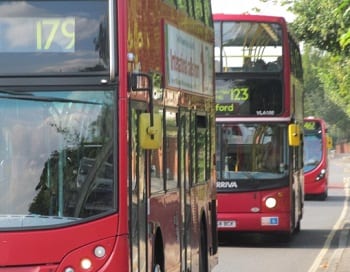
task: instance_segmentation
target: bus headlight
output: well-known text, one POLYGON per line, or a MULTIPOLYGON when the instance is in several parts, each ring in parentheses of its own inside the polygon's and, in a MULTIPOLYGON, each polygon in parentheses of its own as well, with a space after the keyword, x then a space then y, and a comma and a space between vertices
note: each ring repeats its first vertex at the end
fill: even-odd
POLYGON ((82 269, 85 270, 87 270, 91 268, 92 264, 91 260, 87 258, 85 258, 81 260, 81 264, 80 264, 82 269))
POLYGON ((266 207, 271 209, 272 208, 276 207, 277 201, 274 197, 268 197, 265 201, 265 203, 266 207))
POLYGON ((97 246, 94 250, 94 255, 98 258, 103 258, 106 254, 106 249, 102 246, 97 246))
POLYGON ((317 174, 316 181, 318 181, 324 178, 326 173, 326 170, 324 169, 322 169, 318 175, 317 174))

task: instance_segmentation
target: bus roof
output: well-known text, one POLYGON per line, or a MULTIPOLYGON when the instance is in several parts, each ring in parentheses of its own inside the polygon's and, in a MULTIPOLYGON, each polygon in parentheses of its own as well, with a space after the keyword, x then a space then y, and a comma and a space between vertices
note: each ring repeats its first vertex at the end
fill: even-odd
POLYGON ((262 21, 278 23, 283 24, 287 24, 287 23, 284 17, 279 16, 263 15, 241 14, 233 14, 220 13, 216 14, 213 14, 213 20, 216 21, 256 21, 260 22, 262 21))

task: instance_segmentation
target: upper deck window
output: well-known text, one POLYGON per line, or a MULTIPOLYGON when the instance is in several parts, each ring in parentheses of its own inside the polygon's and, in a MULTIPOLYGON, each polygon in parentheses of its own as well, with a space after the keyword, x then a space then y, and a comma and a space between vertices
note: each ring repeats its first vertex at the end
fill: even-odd
POLYGON ((109 61, 108 34, 108 1, 96 1, 1 1, 0 6, 0 57, 2 61, 0 71, 1 75, 37 74, 97 72, 108 70, 109 61))
POLYGON ((187 13, 189 17, 202 22, 206 25, 212 27, 213 23, 212 22, 212 13, 210 1, 200 0, 163 0, 166 2, 172 5, 176 6, 176 8, 183 11, 187 13))
POLYGON ((265 72, 281 71, 282 67, 282 33, 281 26, 277 24, 256 22, 217 22, 215 25, 215 56, 216 72, 265 72))

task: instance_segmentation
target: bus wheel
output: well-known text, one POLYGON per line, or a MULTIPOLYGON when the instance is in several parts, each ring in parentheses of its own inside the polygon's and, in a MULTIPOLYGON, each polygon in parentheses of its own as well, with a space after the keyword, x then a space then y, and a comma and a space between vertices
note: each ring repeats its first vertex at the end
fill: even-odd
MULTIPOLYGON (((302 211, 300 215, 299 213, 298 219, 296 220, 298 220, 293 232, 295 234, 300 232, 301 228, 301 223, 302 215, 302 211)), ((299 205, 300 209, 302 209, 303 203, 302 205, 302 200, 300 200, 299 205)))
POLYGON ((160 272, 165 271, 164 268, 164 258, 163 243, 162 236, 158 230, 156 235, 154 255, 153 268, 153 272, 160 272))
POLYGON ((208 272, 208 245, 207 236, 206 225, 203 219, 202 219, 200 231, 200 236, 199 255, 199 271, 202 272, 208 272))
POLYGON ((323 193, 319 195, 319 199, 322 201, 325 201, 327 199, 328 195, 328 189, 327 187, 324 193, 323 191, 323 193))
POLYGON ((294 230, 294 233, 299 233, 301 228, 301 224, 300 219, 299 219, 297 224, 294 230))

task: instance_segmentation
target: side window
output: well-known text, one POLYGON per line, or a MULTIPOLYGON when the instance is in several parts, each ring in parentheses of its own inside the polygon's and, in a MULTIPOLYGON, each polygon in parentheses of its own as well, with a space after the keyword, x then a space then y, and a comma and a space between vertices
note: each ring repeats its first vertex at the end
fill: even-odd
POLYGON ((194 18, 194 13, 195 15, 194 10, 194 0, 187 0, 188 15, 193 18, 194 18))
MULTIPOLYGON (((152 194, 153 193, 160 192, 165 190, 164 177, 164 158, 163 154, 165 154, 164 151, 164 147, 163 145, 158 149, 152 150, 151 153, 151 185, 150 189, 152 194)), ((163 115, 163 110, 159 108, 155 108, 155 112, 161 113, 162 117, 163 115)))
MULTIPOLYGON (((303 161, 304 151, 304 143, 302 142, 300 146, 298 148, 298 153, 299 151, 298 158, 298 168, 301 169, 303 168, 303 164, 304 160, 303 161)), ((303 140, 303 137, 302 138, 303 140)))
POLYGON ((185 12, 191 17, 198 20, 202 21, 205 25, 209 26, 213 26, 211 5, 210 1, 196 0, 165 0, 163 1, 172 5, 176 6, 177 9, 185 12))
POLYGON ((196 114, 195 112, 191 112, 190 119, 190 165, 190 182, 191 184, 195 184, 197 183, 196 172, 197 165, 196 146, 196 114))
POLYGON ((298 45, 294 42, 294 41, 290 36, 289 40, 290 50, 291 68, 292 73, 300 80, 302 80, 303 74, 302 67, 302 63, 301 56, 298 45))
POLYGON ((176 5, 176 0, 164 0, 165 3, 168 3, 174 6, 176 5))
POLYGON ((220 72, 222 71, 221 68, 222 67, 221 62, 221 55, 220 50, 222 46, 221 41, 221 23, 219 22, 215 22, 214 24, 215 42, 215 49, 214 53, 215 57, 215 72, 220 72))
POLYGON ((176 0, 176 5, 177 9, 184 11, 187 13, 187 1, 185 0, 176 0))
POLYGON ((166 129, 165 133, 165 163, 166 169, 165 167, 166 179, 166 189, 170 190, 178 187, 178 183, 178 170, 177 172, 178 166, 178 128, 177 119, 178 115, 177 112, 170 109, 166 109, 165 114, 165 125, 166 129))
POLYGON ((189 112, 184 109, 180 109, 181 113, 179 119, 179 150, 178 148, 179 155, 178 153, 179 159, 179 179, 183 185, 183 183, 185 183, 185 187, 186 189, 190 188, 188 187, 190 179, 190 171, 191 151, 190 136, 189 123, 190 117, 189 112))
POLYGON ((209 129, 208 118, 205 116, 197 115, 195 119, 195 124, 196 128, 195 135, 195 169, 196 175, 195 179, 196 183, 204 183, 207 179, 209 175, 208 169, 210 168, 209 159, 209 151, 210 153, 209 144, 209 129))
POLYGON ((204 21, 207 26, 213 26, 212 15, 211 2, 209 1, 204 1, 204 21))
POLYGON ((194 0, 195 19, 201 20, 204 23, 205 22, 204 15, 203 1, 201 0, 194 0))
POLYGON ((289 37, 289 46, 290 62, 291 68, 291 72, 295 77, 295 51, 294 44, 293 40, 289 37))

